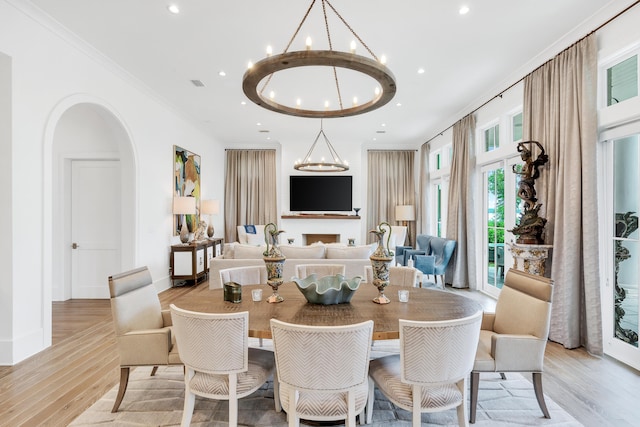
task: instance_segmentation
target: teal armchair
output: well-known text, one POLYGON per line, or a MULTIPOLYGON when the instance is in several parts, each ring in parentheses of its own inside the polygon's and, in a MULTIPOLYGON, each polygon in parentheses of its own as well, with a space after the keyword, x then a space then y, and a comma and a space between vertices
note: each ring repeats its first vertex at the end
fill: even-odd
POLYGON ((445 273, 447 267, 456 247, 456 241, 437 237, 431 237, 429 241, 429 251, 425 254, 413 254, 415 260, 414 267, 421 271, 425 275, 435 275, 436 285, 438 281, 438 277, 440 277, 441 286, 444 287, 445 273))
POLYGON ((407 266, 408 260, 416 255, 430 255, 430 250, 429 243, 433 236, 425 234, 420 234, 416 236, 416 240, 417 248, 415 249, 410 246, 396 246, 396 264, 400 264, 403 266, 407 266))

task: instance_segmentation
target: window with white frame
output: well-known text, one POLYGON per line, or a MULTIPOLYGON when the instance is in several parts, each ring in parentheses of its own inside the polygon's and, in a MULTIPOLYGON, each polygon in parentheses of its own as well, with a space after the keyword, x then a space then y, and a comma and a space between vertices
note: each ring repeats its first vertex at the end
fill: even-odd
POLYGON ((495 150, 499 147, 499 130, 500 132, 499 124, 497 124, 484 130, 483 134, 484 150, 485 152, 489 152, 495 150))
POLYGON ((625 59, 619 61, 606 69, 606 92, 607 107, 631 98, 638 96, 638 55, 636 54, 625 59))
POLYGON ((520 142, 523 137, 523 116, 522 112, 520 112, 511 116, 511 142, 520 142))
POLYGON ((446 237, 447 200, 448 194, 448 176, 445 180, 441 178, 431 181, 430 189, 431 195, 431 203, 430 210, 432 213, 429 233, 439 237, 446 237))
POLYGON ((432 213, 428 227, 431 234, 441 237, 445 237, 446 229, 447 202, 448 194, 448 185, 452 154, 452 144, 447 144, 435 149, 430 154, 430 171, 429 175, 430 207, 430 212, 432 213))
POLYGON ((485 275, 484 290, 491 294, 495 294, 502 286, 504 282, 505 204, 505 171, 504 162, 499 162, 482 167, 483 187, 483 230, 484 266, 483 270, 485 275))

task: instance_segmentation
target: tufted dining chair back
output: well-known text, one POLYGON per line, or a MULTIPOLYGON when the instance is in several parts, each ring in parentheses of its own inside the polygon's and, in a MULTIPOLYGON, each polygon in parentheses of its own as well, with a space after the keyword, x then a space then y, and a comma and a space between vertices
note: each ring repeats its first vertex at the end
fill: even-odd
MULTIPOLYGON (((413 287, 417 285, 419 271, 413 267, 397 266, 391 266, 389 269, 389 284, 408 287, 413 287)), ((373 273, 372 266, 368 265, 364 267, 364 277, 366 283, 373 283, 373 273)))
POLYGON ((297 278, 303 279, 315 273, 317 277, 331 276, 339 274, 344 276, 346 268, 344 264, 298 264, 295 269, 297 278))
MULTIPOLYGON (((248 312, 230 313, 201 313, 181 309, 172 304, 170 308, 175 330, 176 339, 182 350, 182 356, 185 366, 185 396, 182 425, 190 426, 196 396, 212 399, 229 401, 229 425, 236 426, 238 421, 238 400, 253 393, 264 384, 275 371, 275 363, 272 351, 248 347, 248 326, 249 316, 248 312)), ((279 402, 276 395, 275 400, 276 411, 280 410, 279 402)))
POLYGON ((250 266, 238 267, 223 269, 219 271, 221 283, 235 282, 241 285, 258 284, 266 284, 268 279, 266 267, 264 265, 260 266, 250 266))
POLYGON ((483 311, 479 310, 474 314, 465 318, 443 321, 418 321, 400 320, 400 355, 390 355, 373 360, 370 365, 371 386, 367 414, 367 423, 371 422, 371 409, 373 405, 373 391, 374 385, 398 407, 412 412, 412 426, 417 427, 421 426, 421 412, 443 411, 456 407, 459 425, 466 425, 467 421, 466 403, 467 391, 467 378, 472 369, 483 311))
POLYGON ((373 329, 373 321, 343 326, 315 326, 297 325, 271 319, 271 325, 276 361, 277 376, 280 382, 280 397, 283 409, 287 412, 291 425, 299 425, 300 418, 308 420, 321 421, 346 420, 346 425, 355 427, 356 415, 363 412, 367 403, 368 383, 367 376, 373 329))

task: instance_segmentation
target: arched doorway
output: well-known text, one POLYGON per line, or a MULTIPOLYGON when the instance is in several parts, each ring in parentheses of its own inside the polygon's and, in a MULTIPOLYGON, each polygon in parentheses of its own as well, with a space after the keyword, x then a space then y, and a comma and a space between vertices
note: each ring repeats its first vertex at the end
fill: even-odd
MULTIPOLYGON (((45 134, 45 165, 44 176, 51 179, 44 184, 51 187, 45 190, 44 211, 44 241, 50 250, 44 249, 45 293, 44 316, 45 346, 51 345, 51 302, 69 299, 73 296, 72 283, 78 267, 73 263, 83 263, 82 274, 93 273, 94 287, 102 287, 102 294, 93 296, 108 297, 107 276, 119 271, 109 271, 110 267, 124 270, 135 266, 136 248, 137 213, 135 201, 137 196, 136 165, 135 151, 130 135, 124 123, 113 109, 102 101, 85 95, 75 95, 58 104, 50 116, 45 134), (72 238, 77 224, 71 218, 73 207, 72 195, 75 190, 74 181, 74 166, 81 164, 84 171, 91 171, 96 166, 110 164, 117 164, 116 172, 105 175, 93 175, 95 183, 103 177, 117 178, 116 188, 110 191, 113 202, 104 202, 117 216, 115 223, 117 248, 109 256, 118 258, 109 266, 102 265, 101 256, 78 260, 72 245, 72 238)), ((84 228, 102 228, 101 218, 92 217, 99 211, 94 210, 90 218, 84 218, 84 228)), ((83 191, 91 191, 91 186, 84 185, 83 191)), ((102 188, 95 193, 102 196, 102 188)))

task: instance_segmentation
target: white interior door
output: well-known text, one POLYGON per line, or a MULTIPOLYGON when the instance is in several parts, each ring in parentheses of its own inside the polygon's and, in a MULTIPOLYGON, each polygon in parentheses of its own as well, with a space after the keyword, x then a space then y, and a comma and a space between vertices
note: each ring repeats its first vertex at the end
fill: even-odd
POLYGON ((109 298, 108 283, 108 276, 120 271, 120 240, 121 230, 120 165, 118 160, 74 160, 72 164, 71 191, 71 297, 75 299, 88 298, 109 298))

